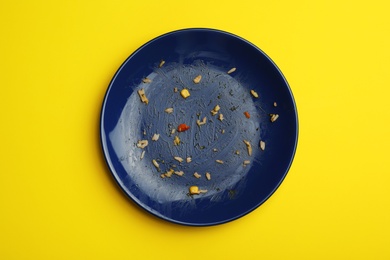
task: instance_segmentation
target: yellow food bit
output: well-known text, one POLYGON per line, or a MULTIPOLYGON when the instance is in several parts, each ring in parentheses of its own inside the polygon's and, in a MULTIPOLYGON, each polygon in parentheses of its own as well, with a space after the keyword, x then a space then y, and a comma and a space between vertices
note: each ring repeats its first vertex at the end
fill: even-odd
POLYGON ((146 147, 148 144, 148 140, 139 140, 136 145, 137 147, 142 149, 146 147))
POLYGON ((199 194, 199 188, 196 186, 191 186, 189 189, 190 194, 199 194))
POLYGON ((191 186, 189 189, 189 193, 192 195, 194 195, 202 193, 206 193, 208 191, 206 190, 200 190, 198 186, 191 186))
POLYGON ((249 156, 253 155, 252 154, 252 148, 250 142, 246 140, 243 140, 243 141, 247 147, 247 151, 249 156))
POLYGON ((207 119, 205 116, 202 121, 200 121, 199 118, 196 122, 198 126, 200 126, 206 124, 207 120, 207 119))
POLYGON ((146 103, 144 104, 148 104, 149 101, 148 100, 145 94, 145 93, 144 89, 140 89, 137 91, 141 100, 141 102, 146 103))
POLYGON ((182 89, 180 93, 182 97, 186 99, 187 98, 190 96, 190 93, 188 89, 182 89))
POLYGON ((272 122, 274 122, 278 119, 279 115, 277 114, 270 114, 270 121, 272 122))
POLYGON ((161 178, 165 178, 166 177, 170 178, 174 172, 174 170, 172 169, 168 170, 167 172, 160 175, 161 178))
POLYGON ((220 106, 218 105, 216 105, 212 111, 211 109, 211 114, 214 115, 216 115, 220 109, 220 106))
POLYGON ((211 176, 209 172, 205 172, 207 173, 205 175, 207 180, 211 180, 211 176))
POLYGON ((180 157, 176 157, 178 156, 174 157, 175 160, 181 163, 182 161, 183 163, 183 159, 180 157))
POLYGON ((158 170, 159 166, 158 162, 154 159, 153 158, 152 162, 154 166, 155 166, 158 170))
POLYGON ((219 114, 218 118, 221 122, 222 120, 223 122, 224 118, 223 114, 219 114))
POLYGON ((164 59, 163 61, 162 59, 159 65, 159 68, 161 68, 165 63, 164 59))
POLYGON ((152 80, 146 77, 147 78, 144 78, 142 79, 143 83, 151 83, 152 81, 152 80))
POLYGON ((201 75, 199 75, 197 76, 193 79, 193 81, 196 85, 197 84, 201 81, 202 76, 201 75))
POLYGON ((253 97, 258 98, 259 97, 258 93, 254 90, 251 90, 250 93, 251 93, 253 97))
POLYGON ((184 174, 184 172, 182 171, 176 171, 173 173, 179 176, 183 176, 184 174))
POLYGON ((167 177, 171 177, 171 176, 174 172, 174 170, 173 169, 169 169, 166 174, 167 177))
POLYGON ((234 67, 230 69, 227 73, 228 74, 230 74, 236 71, 236 68, 234 67))
POLYGON ((176 146, 180 144, 180 138, 177 136, 175 136, 174 141, 174 145, 176 146))

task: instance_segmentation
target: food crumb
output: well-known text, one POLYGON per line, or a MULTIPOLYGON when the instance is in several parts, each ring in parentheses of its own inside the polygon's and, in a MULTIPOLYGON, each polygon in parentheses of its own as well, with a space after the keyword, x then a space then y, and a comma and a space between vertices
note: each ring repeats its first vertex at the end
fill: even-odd
POLYGON ((143 150, 140 157, 141 161, 143 159, 145 154, 145 150, 143 150))
POLYGON ((207 180, 211 180, 211 174, 208 172, 206 172, 205 176, 207 180))
POLYGON ((183 98, 185 99, 189 97, 190 95, 190 93, 188 89, 184 88, 185 89, 182 89, 180 93, 183 98))
POLYGON ((186 160, 187 163, 189 163, 193 160, 192 159, 191 157, 187 157, 186 160))
POLYGON ((174 141, 174 145, 177 146, 181 143, 179 142, 181 142, 179 137, 177 136, 175 136, 174 141))
POLYGON ((159 166, 158 162, 154 159, 153 158, 152 162, 155 167, 159 170, 159 166))
POLYGON ((243 162, 244 166, 251 164, 250 163, 250 161, 248 160, 246 160, 243 162))
POLYGON ((162 59, 159 65, 159 68, 161 68, 165 63, 164 59, 163 61, 162 59))
POLYGON ((193 79, 193 81, 196 85, 197 84, 201 81, 202 76, 201 75, 199 75, 197 76, 193 79))
POLYGON ((279 115, 277 114, 270 114, 270 121, 272 122, 274 122, 278 119, 279 115))
POLYGON ((175 156, 174 159, 179 162, 181 162, 179 163, 183 162, 183 159, 181 157, 175 156))
POLYGON ((213 152, 218 152, 218 150, 219 149, 215 148, 214 147, 213 152))
POLYGON ((237 149, 235 152, 236 155, 239 155, 240 153, 239 149, 238 151, 237 149))
POLYGON ((245 117, 249 119, 250 117, 250 115, 248 111, 245 111, 244 113, 245 117))
POLYGON ((184 124, 180 124, 177 129, 178 132, 182 132, 186 131, 190 129, 190 126, 187 125, 183 123, 184 124))
POLYGON ((172 90, 176 93, 178 92, 178 88, 176 87, 172 90))
POLYGON ((243 141, 247 147, 247 151, 249 156, 253 155, 252 154, 252 148, 250 142, 246 140, 243 140, 243 141))
POLYGON ((223 114, 219 114, 218 118, 221 122, 222 120, 223 122, 224 118, 223 114))
POLYGON ((220 109, 220 107, 221 106, 217 105, 212 109, 214 110, 211 110, 211 113, 213 116, 217 114, 220 109))
POLYGON ((158 140, 160 135, 158 134, 154 134, 152 138, 152 141, 157 141, 158 140))
POLYGON ((195 178, 201 178, 201 175, 196 172, 193 174, 195 178))
POLYGON ((217 163, 221 164, 225 163, 221 160, 216 160, 217 163))
POLYGON ((265 148, 265 142, 264 141, 260 141, 260 145, 259 145, 262 151, 263 150, 264 152, 265 148))
POLYGON ((173 169, 169 169, 166 174, 167 177, 171 177, 174 172, 174 170, 173 169))
POLYGON ((139 148, 143 149, 144 148, 148 145, 148 140, 140 140, 138 141, 136 146, 139 148))
POLYGON ((166 108, 164 111, 169 114, 173 112, 173 108, 166 108))
POLYGON ((277 107, 277 102, 275 102, 273 103, 274 107, 277 107))
POLYGON ((143 83, 151 83, 152 81, 152 80, 146 77, 142 79, 143 83))
POLYGON ((206 124, 207 120, 207 119, 205 116, 201 122, 199 119, 198 119, 196 123, 197 123, 198 127, 199 126, 206 124))
POLYGON ((169 169, 166 173, 160 175, 161 178, 165 178, 166 177, 170 178, 174 172, 174 170, 173 169, 169 169))
POLYGON ((259 97, 258 93, 254 90, 251 90, 250 92, 253 97, 258 98, 259 97))
POLYGON ((145 94, 145 93, 144 89, 140 89, 137 91, 141 100, 141 102, 144 102, 142 103, 148 104, 149 101, 145 94))
POLYGON ((192 195, 196 195, 201 193, 205 193, 208 191, 206 190, 200 190, 198 186, 190 186, 189 189, 189 193, 192 195))
POLYGON ((174 171, 174 175, 175 174, 179 176, 183 176, 184 174, 184 172, 182 171, 174 171))
POLYGON ((236 68, 234 67, 230 69, 227 73, 228 74, 230 74, 236 71, 236 68))

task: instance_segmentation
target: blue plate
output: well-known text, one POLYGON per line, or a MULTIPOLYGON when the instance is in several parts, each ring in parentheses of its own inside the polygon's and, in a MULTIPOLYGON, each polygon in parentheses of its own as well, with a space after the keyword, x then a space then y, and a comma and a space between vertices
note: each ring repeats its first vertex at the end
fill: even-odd
POLYGON ((220 224, 242 217, 262 204, 274 193, 285 177, 291 165, 297 145, 298 125, 296 106, 289 86, 279 69, 265 53, 249 42, 235 35, 223 31, 208 29, 186 29, 168 33, 154 39, 142 46, 125 61, 112 79, 104 99, 101 115, 101 142, 106 161, 115 179, 126 195, 147 211, 165 220, 180 224, 195 226, 204 226, 220 224), (196 186, 200 194, 190 194, 190 186, 196 186), (178 131, 182 123, 190 128, 185 131, 178 131), (182 91, 187 91, 191 95, 186 97, 182 91))

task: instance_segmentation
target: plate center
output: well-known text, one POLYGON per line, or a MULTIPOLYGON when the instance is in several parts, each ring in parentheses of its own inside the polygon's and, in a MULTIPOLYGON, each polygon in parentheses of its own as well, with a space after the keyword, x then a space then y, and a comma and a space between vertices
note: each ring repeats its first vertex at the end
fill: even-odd
POLYGON ((115 151, 130 179, 144 194, 148 194, 149 199, 161 203, 176 201, 188 202, 196 198, 208 198, 217 201, 221 199, 226 190, 232 190, 237 189, 237 185, 245 185, 245 177, 258 153, 258 146, 260 138, 259 114, 248 87, 244 86, 231 75, 221 69, 210 64, 205 64, 201 61, 196 61, 190 65, 171 63, 157 69, 147 76, 147 80, 135 86, 131 86, 134 90, 127 102, 113 131, 109 134, 109 138, 115 151), (208 192, 195 196, 188 196, 188 187, 194 185, 208 192), (139 89, 143 89, 148 100, 148 104, 142 102, 138 93, 139 89), (178 128, 181 123, 190 126, 188 130, 179 133, 178 128), (137 141, 148 140, 148 145, 143 148, 137 147, 137 141), (190 95, 185 99, 181 94, 182 89, 187 89, 190 95), (170 176, 164 174, 171 171, 183 173, 182 177, 174 173, 170 176), (200 75, 201 79, 199 83, 195 83, 193 79, 200 75), (248 142, 253 150, 250 154, 248 148, 248 142), (158 140, 152 140, 154 135, 158 135, 158 140), (210 179, 206 178, 206 173, 210 173, 210 179), (199 174, 200 178, 194 176, 195 172, 199 174))

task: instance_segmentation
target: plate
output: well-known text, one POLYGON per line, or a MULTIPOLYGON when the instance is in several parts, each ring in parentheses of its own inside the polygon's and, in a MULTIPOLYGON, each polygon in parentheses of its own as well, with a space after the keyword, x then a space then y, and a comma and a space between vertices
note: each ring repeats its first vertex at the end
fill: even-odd
POLYGON ((196 28, 174 31, 155 38, 142 46, 127 58, 113 77, 103 101, 101 116, 101 140, 103 152, 112 175, 125 194, 142 208, 162 219, 179 224, 194 226, 205 226, 221 224, 240 218, 257 208, 273 194, 285 177, 293 160, 297 144, 298 132, 297 110, 291 90, 286 80, 274 62, 260 49, 243 38, 227 32, 211 29, 196 28))

